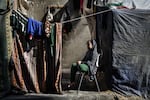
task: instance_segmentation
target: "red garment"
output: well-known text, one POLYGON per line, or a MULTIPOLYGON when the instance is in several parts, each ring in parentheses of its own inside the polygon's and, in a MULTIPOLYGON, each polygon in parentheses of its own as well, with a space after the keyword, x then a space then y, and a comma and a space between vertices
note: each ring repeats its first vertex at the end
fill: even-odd
POLYGON ((84 0, 80 0, 80 8, 82 14, 83 12, 83 4, 84 0))

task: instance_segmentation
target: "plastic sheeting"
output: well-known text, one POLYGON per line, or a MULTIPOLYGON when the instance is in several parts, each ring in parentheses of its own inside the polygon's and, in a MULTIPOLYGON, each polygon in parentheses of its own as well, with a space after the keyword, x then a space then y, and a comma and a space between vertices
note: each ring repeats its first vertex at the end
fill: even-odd
MULTIPOLYGON (((99 62, 101 62, 100 66, 101 66, 99 70, 104 72, 104 81, 100 83, 103 83, 107 85, 106 89, 110 89, 112 88, 111 86, 112 68, 112 43, 113 39, 112 41, 113 29, 113 20, 112 11, 110 10, 111 11, 102 14, 98 14, 96 17, 96 34, 97 48, 99 53, 100 53, 102 49, 103 53, 103 55, 101 61, 99 62)), ((97 12, 102 11, 108 10, 110 8, 106 7, 98 7, 97 5, 96 10, 97 12)))
POLYGON ((129 7, 130 8, 143 9, 150 9, 150 0, 123 0, 123 5, 129 7))
MULTIPOLYGON (((149 98, 150 92, 150 38, 149 40, 150 34, 150 11, 148 10, 139 10, 133 9, 135 10, 123 9, 115 9, 106 13, 100 14, 96 16, 96 32, 97 38, 96 36, 98 47, 98 51, 100 48, 102 49, 104 54, 103 55, 101 63, 101 70, 104 70, 105 75, 106 79, 105 83, 110 86, 111 86, 112 90, 121 93, 128 95, 132 95, 135 94, 140 96, 147 97, 149 98), (108 77, 112 76, 112 78, 111 79, 108 77)), ((105 10, 109 9, 106 7, 97 7, 97 12, 105 10)))
POLYGON ((150 9, 150 0, 108 0, 108 3, 117 3, 115 4, 120 3, 122 2, 124 6, 125 6, 129 8, 143 9, 150 9))
POLYGON ((150 23, 150 10, 113 10, 113 21, 114 25, 113 36, 114 40, 113 41, 113 50, 112 48, 113 54, 113 90, 129 95, 132 94, 136 94, 140 96, 145 96, 149 95, 150 91, 150 42, 150 27, 149 29, 150 23))

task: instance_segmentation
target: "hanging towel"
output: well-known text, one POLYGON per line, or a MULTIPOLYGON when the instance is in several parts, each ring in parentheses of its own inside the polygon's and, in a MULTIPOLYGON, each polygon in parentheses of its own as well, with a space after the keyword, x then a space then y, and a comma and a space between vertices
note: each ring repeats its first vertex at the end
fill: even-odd
POLYGON ((42 22, 40 22, 36 20, 29 18, 28 20, 27 33, 28 34, 32 35, 33 36, 41 36, 42 34, 42 22))
POLYGON ((62 93, 61 81, 62 73, 61 74, 62 70, 62 24, 60 23, 56 23, 56 37, 55 42, 56 40, 55 44, 55 48, 56 46, 55 51, 56 49, 55 54, 55 75, 57 75, 55 79, 55 86, 57 93, 62 93))

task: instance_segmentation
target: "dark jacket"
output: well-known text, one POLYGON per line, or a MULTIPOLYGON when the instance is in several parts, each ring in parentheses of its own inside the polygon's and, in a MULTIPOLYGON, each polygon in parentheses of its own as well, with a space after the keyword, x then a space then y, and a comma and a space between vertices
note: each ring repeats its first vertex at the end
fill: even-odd
POLYGON ((96 62, 99 55, 97 51, 97 45, 95 40, 92 40, 93 48, 88 50, 85 56, 82 61, 84 61, 82 62, 88 65, 90 70, 90 74, 94 74, 96 72, 94 71, 98 71, 97 70, 96 62))

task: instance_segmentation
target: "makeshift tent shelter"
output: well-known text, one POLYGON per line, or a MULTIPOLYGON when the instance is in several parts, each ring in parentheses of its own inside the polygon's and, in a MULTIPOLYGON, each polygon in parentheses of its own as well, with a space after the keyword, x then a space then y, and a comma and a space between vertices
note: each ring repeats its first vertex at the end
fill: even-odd
MULTIPOLYGON (((99 47, 101 47, 104 53, 103 56, 101 63, 102 61, 102 69, 103 67, 107 77, 107 78, 106 82, 110 88, 115 91, 128 95, 134 94, 145 97, 150 96, 150 80, 149 82, 150 76, 150 45, 150 27, 149 29, 150 23, 150 10, 132 9, 112 9, 112 10, 102 14, 96 16, 97 27, 97 40, 99 47)), ((97 7, 97 12, 109 9, 110 8, 104 7, 97 7)))

